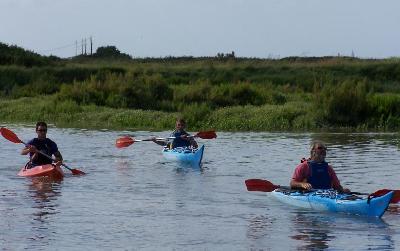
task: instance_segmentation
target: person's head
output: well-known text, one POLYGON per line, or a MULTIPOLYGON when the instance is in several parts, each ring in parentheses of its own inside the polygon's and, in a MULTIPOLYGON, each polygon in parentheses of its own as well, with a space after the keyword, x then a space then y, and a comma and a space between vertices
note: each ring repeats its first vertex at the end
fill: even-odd
POLYGON ((38 138, 46 138, 47 128, 47 124, 45 122, 39 121, 41 122, 37 122, 36 127, 36 132, 38 136, 38 138))
POLYGON ((185 129, 186 125, 186 123, 184 119, 180 118, 179 117, 176 121, 176 128, 177 130, 181 130, 185 129))
POLYGON ((325 161, 327 148, 326 149, 326 145, 321 141, 317 140, 310 143, 310 156, 311 160, 313 160, 319 162, 325 161))

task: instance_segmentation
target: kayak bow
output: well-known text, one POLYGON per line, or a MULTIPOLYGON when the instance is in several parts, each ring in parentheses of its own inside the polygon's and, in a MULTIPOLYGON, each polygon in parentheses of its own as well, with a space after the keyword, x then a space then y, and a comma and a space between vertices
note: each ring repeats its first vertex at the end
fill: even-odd
POLYGON ((200 167, 205 147, 203 144, 201 147, 197 149, 181 148, 176 148, 172 149, 164 148, 162 152, 163 155, 165 159, 185 164, 189 164, 196 167, 200 167))
POLYGON ((49 164, 45 164, 47 165, 42 165, 33 167, 28 169, 24 167, 19 171, 17 175, 23 177, 48 177, 52 179, 63 179, 64 175, 64 173, 60 167, 55 165, 49 164))

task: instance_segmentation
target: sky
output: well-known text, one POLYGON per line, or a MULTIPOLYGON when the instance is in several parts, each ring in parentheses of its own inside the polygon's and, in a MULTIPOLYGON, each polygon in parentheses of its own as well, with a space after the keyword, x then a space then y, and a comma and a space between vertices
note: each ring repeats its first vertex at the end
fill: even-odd
POLYGON ((93 42, 93 53, 100 46, 115 46, 122 52, 135 57, 198 56, 214 56, 218 53, 229 53, 233 51, 237 57, 280 58, 291 56, 335 56, 340 55, 364 58, 384 58, 400 56, 400 0, 0 0, 0 42, 10 45, 16 45, 43 55, 55 55, 61 57, 71 57, 81 52, 82 39, 87 39, 87 52, 90 51, 90 36, 93 42))

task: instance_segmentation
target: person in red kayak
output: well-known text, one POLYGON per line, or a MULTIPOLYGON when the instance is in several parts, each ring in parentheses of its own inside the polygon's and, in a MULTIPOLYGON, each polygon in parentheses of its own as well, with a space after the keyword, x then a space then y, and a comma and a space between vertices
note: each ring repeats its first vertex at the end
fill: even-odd
POLYGON ((299 188, 308 190, 313 189, 330 189, 332 188, 340 192, 350 193, 350 190, 342 187, 338 178, 336 174, 331 165, 330 165, 325 161, 327 150, 325 144, 321 141, 313 141, 310 146, 310 158, 304 161, 296 167, 290 183, 291 188, 299 188))
POLYGON ((46 137, 47 131, 47 124, 44 122, 37 122, 36 127, 37 138, 33 139, 28 142, 26 147, 21 151, 21 155, 25 155, 30 154, 30 161, 27 166, 32 167, 40 165, 51 164, 53 160, 49 158, 40 153, 41 152, 49 156, 55 156, 56 164, 60 165, 63 159, 61 154, 59 151, 56 143, 50 139, 46 137))
POLYGON ((174 137, 175 138, 171 141, 173 142, 155 140, 157 139, 153 136, 152 141, 160 145, 167 146, 168 144, 171 149, 179 147, 190 147, 195 149, 199 147, 197 143, 194 139, 194 137, 192 137, 185 131, 186 123, 184 119, 180 118, 179 117, 176 121, 176 125, 175 130, 171 133, 170 137, 174 137))

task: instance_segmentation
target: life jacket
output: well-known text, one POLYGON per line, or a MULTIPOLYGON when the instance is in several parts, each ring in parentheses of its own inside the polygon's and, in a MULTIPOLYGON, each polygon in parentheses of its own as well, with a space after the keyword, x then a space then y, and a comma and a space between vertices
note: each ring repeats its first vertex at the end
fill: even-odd
POLYGON ((172 143, 172 148, 183 147, 189 147, 190 145, 190 140, 185 140, 181 138, 182 135, 186 135, 187 133, 184 131, 174 131, 171 136, 175 138, 172 143))
POLYGON ((307 163, 309 167, 309 176, 307 179, 308 183, 310 183, 314 189, 328 189, 332 188, 332 181, 328 171, 328 163, 324 161, 325 162, 317 162, 309 160, 307 163))

